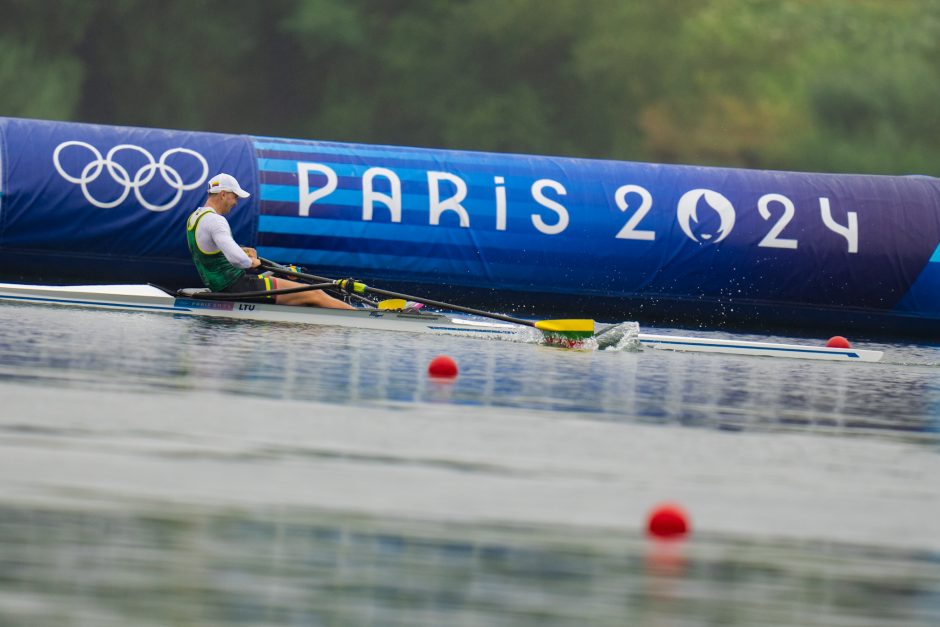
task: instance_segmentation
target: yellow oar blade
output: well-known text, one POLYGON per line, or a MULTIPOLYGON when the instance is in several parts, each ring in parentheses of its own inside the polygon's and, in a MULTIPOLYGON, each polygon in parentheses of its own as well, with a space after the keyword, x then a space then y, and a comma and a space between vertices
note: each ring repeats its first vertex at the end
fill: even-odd
POLYGON ((545 320, 535 322, 535 327, 538 329, 548 333, 559 334, 569 338, 586 338, 594 335, 595 328, 595 324, 594 320, 588 319, 561 319, 557 320, 545 320))
POLYGON ((378 309, 383 310, 400 310, 404 309, 407 305, 406 300, 402 299, 387 299, 379 302, 378 305, 378 309))

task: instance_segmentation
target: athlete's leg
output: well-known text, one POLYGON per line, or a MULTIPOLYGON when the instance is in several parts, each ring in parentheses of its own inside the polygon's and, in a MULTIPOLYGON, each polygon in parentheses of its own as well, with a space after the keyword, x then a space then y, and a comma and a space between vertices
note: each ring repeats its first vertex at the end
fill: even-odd
MULTIPOLYGON (((292 305, 342 309, 353 309, 354 307, 329 295, 321 290, 308 290, 287 294, 280 294, 276 295, 276 303, 280 305, 292 305)), ((289 288, 300 287, 304 284, 277 277, 276 282, 276 289, 284 289, 289 288)))

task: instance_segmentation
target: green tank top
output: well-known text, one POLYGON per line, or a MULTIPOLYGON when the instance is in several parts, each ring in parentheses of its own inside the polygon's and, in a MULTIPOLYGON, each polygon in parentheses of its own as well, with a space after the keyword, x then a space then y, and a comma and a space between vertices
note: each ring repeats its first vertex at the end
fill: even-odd
POLYGON ((244 275, 244 270, 236 267, 227 260, 221 250, 211 253, 206 253, 199 248, 196 239, 196 229, 200 220, 213 210, 206 208, 201 208, 192 213, 187 220, 187 240, 189 249, 198 272, 205 286, 214 292, 222 291, 244 275))

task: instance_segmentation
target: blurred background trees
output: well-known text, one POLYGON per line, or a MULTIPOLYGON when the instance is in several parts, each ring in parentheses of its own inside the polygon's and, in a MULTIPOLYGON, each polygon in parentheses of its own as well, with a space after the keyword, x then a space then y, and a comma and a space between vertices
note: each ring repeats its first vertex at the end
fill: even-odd
POLYGON ((267 0, 261 3, 212 0, 0 0, 0 115, 285 137, 662 162, 818 171, 940 175, 940 3, 936 0, 537 0, 267 0))

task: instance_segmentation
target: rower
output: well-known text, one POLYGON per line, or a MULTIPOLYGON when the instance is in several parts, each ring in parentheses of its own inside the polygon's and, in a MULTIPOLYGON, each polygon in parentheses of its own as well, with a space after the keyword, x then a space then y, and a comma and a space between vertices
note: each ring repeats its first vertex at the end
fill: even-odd
MULTIPOLYGON (((233 238, 229 224, 225 217, 237 204, 239 200, 249 198, 250 194, 244 190, 232 175, 220 173, 209 180, 205 204, 194 211, 189 217, 186 224, 187 243, 202 282, 213 292, 236 293, 265 292, 303 287, 302 283, 252 272, 261 263, 254 248, 239 246, 233 238)), ((333 297, 320 290, 305 290, 291 293, 281 293, 245 298, 244 301, 343 309, 354 309, 351 305, 333 297)))

